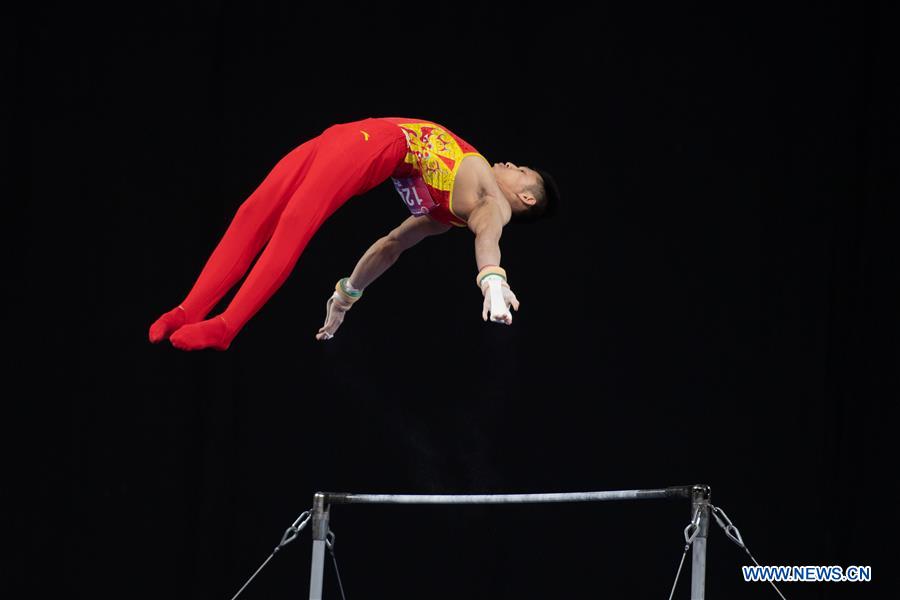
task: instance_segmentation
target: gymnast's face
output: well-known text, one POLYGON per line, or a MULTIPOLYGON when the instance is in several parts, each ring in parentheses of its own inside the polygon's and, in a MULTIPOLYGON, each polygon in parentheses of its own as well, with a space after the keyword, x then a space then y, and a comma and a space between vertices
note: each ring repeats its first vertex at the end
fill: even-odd
POLYGON ((493 170, 497 183, 509 202, 513 211, 518 212, 526 210, 537 202, 531 190, 540 184, 540 175, 532 169, 509 162, 503 163, 494 163, 493 170))

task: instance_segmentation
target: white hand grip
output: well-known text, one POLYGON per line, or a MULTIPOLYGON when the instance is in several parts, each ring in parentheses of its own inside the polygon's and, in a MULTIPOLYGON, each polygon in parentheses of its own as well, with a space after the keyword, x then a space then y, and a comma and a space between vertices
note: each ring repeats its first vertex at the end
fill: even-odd
POLYGON ((507 307, 503 297, 500 279, 495 277, 489 280, 489 290, 491 302, 491 320, 495 322, 505 321, 509 315, 507 307))

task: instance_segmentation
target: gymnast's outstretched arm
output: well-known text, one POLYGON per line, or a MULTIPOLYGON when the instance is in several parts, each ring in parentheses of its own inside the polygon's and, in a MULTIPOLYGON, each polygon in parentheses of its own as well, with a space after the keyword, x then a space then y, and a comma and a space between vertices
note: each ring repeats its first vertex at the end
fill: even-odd
POLYGON ((519 309, 519 301, 509 287, 505 271, 500 265, 501 254, 499 244, 504 225, 509 222, 511 215, 509 204, 498 193, 487 193, 470 213, 467 223, 469 228, 475 235, 475 249, 476 261, 479 271, 476 281, 483 294, 482 317, 486 321, 490 312, 492 322, 501 322, 508 325, 512 323, 512 315, 508 308, 519 309))
POLYGON ((402 253, 427 237, 448 231, 452 226, 440 223, 427 216, 414 217, 410 216, 388 234, 372 244, 359 260, 350 276, 339 281, 333 294, 326 303, 326 321, 316 334, 316 340, 326 340, 331 338, 342 323, 345 314, 356 300, 361 297, 363 290, 395 263, 402 253))

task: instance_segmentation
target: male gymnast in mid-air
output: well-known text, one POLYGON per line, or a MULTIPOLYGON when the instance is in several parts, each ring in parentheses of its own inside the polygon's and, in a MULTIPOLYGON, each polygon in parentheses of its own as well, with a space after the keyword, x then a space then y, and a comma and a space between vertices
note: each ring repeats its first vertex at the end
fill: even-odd
POLYGON ((306 246, 323 222, 351 197, 363 194, 390 177, 411 215, 387 235, 377 240, 363 255, 350 275, 339 280, 326 304, 326 320, 315 336, 318 341, 332 338, 347 313, 369 285, 397 260, 400 254, 423 239, 459 227, 467 227, 475 235, 476 281, 483 295, 482 319, 511 324, 510 306, 518 312, 519 303, 500 264, 499 242, 504 225, 511 222, 532 222, 555 213, 560 193, 550 173, 508 162, 490 164, 475 148, 445 127, 428 120, 384 116, 333 125, 284 156, 238 210, 186 298, 179 305, 160 316, 150 327, 149 338, 154 344, 168 338, 174 347, 184 350, 213 349, 226 350, 241 329, 283 283, 306 246), (242 276, 265 243, 266 247, 226 309, 216 317, 203 320, 224 295, 242 276))

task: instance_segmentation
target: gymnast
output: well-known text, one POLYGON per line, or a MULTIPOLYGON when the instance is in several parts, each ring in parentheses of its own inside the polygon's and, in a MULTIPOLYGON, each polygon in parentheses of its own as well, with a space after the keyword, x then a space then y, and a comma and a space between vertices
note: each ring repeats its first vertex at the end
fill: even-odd
POLYGON ((350 275, 339 280, 326 304, 326 320, 315 336, 316 340, 331 340, 346 314, 367 287, 399 258, 400 254, 426 237, 465 227, 475 235, 476 282, 483 296, 482 319, 509 325, 520 304, 509 285, 506 272, 501 266, 499 242, 504 225, 511 222, 533 222, 554 214, 560 193, 549 172, 507 162, 490 164, 475 148, 445 127, 428 120, 394 117, 377 117, 332 125, 315 137, 299 145, 282 158, 239 208, 186 298, 178 306, 161 315, 150 327, 149 338, 153 344, 166 339, 179 350, 227 349, 240 330, 285 281, 310 239, 328 217, 351 197, 363 194, 389 178, 412 215, 366 250, 350 275), (241 278, 265 243, 265 248, 226 309, 217 316, 204 320, 223 295, 241 278))

